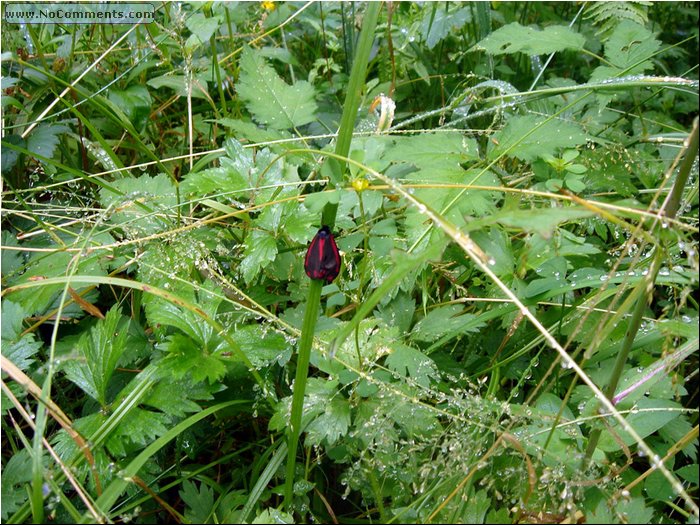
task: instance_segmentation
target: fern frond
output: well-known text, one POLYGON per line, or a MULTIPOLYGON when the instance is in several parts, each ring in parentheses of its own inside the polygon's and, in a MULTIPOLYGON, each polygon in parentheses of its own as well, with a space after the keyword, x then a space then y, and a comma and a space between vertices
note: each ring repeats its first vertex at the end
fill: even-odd
POLYGON ((594 2, 587 8, 584 19, 593 19, 594 26, 600 26, 596 34, 601 36, 602 41, 606 40, 620 23, 625 20, 630 20, 640 25, 645 26, 648 20, 648 8, 652 2, 641 0, 621 2, 594 2))

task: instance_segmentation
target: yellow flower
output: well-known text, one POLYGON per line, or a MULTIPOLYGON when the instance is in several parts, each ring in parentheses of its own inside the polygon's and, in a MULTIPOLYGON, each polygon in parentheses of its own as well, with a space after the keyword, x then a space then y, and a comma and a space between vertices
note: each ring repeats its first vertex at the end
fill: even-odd
POLYGON ((358 192, 360 192, 364 190, 369 186, 369 182, 367 179, 363 178, 358 178, 353 180, 351 184, 352 184, 353 188, 358 192))
POLYGON ((267 11, 271 11, 275 10, 276 7, 275 2, 268 0, 264 0, 266 1, 261 2, 262 8, 267 11))

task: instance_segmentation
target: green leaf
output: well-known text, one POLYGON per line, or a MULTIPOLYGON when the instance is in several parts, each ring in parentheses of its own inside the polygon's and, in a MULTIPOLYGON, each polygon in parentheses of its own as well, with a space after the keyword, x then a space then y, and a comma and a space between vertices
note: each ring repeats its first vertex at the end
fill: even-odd
POLYGON ((244 252, 244 257, 241 261, 239 269, 245 281, 249 284, 257 277, 261 270, 274 260, 278 252, 276 241, 274 237, 263 231, 253 230, 246 241, 246 246, 244 252))
POLYGON ((700 483, 699 474, 700 469, 699 469, 697 464, 690 464, 682 467, 675 471, 676 475, 680 477, 693 484, 697 485, 700 483))
MULTIPOLYGON (((194 13, 186 19, 185 24, 187 27, 193 34, 199 44, 207 43, 211 37, 218 29, 222 21, 219 16, 215 16, 207 18, 203 13, 194 13)), ((195 43, 191 42, 192 47, 195 47, 195 43)))
POLYGON ((212 523, 212 518, 214 507, 214 490, 205 483, 200 484, 199 491, 193 482, 189 480, 185 480, 179 493, 186 506, 185 513, 185 517, 189 523, 199 523, 201 524, 212 523))
POLYGON ((489 159, 493 160, 503 155, 515 157, 527 162, 531 162, 537 158, 547 155, 554 155, 558 149, 575 147, 586 142, 587 136, 578 124, 555 119, 548 120, 544 117, 532 115, 512 117, 503 129, 493 135, 494 140, 490 142, 490 148, 487 155, 489 159))
POLYGON ((76 349, 78 357, 66 361, 63 367, 68 379, 103 406, 107 403, 106 395, 108 384, 115 370, 120 358, 125 351, 128 332, 128 319, 122 316, 117 306, 106 313, 105 320, 100 320, 89 332, 84 334, 79 340, 76 349))
POLYGON ((148 80, 146 84, 156 89, 164 87, 174 90, 179 97, 187 97, 188 93, 188 85, 190 89, 192 98, 196 98, 210 100, 207 88, 207 81, 211 79, 209 74, 205 72, 194 75, 195 78, 188 84, 186 77, 183 75, 175 75, 167 74, 148 80))
POLYGON ((388 368, 406 377, 410 376, 416 383, 424 387, 428 387, 433 379, 440 378, 434 361, 418 350, 406 345, 398 344, 393 348, 393 352, 386 358, 386 364, 388 368))
POLYGON ((293 516, 289 513, 272 508, 269 508, 264 510, 253 519, 252 524, 292 524, 296 523, 293 516))
POLYGON ((70 127, 63 125, 54 125, 40 124, 36 126, 27 139, 27 149, 33 153, 48 158, 52 158, 55 150, 58 145, 61 135, 70 132, 70 127))
POLYGON ((414 300, 407 294, 403 292, 399 292, 395 298, 386 305, 378 307, 375 311, 375 316, 382 319, 388 326, 397 326, 401 333, 408 332, 414 315, 416 306, 414 300))
POLYGON ((181 378, 190 372, 193 382, 205 380, 212 384, 219 380, 226 372, 226 367, 219 357, 204 349, 191 339, 180 334, 173 334, 163 343, 157 347, 169 353, 162 366, 164 371, 172 374, 175 379, 181 378))
POLYGON ((395 162, 408 163, 427 170, 433 170, 441 168, 458 168, 463 163, 479 159, 479 152, 476 140, 465 136, 461 133, 423 133, 411 136, 391 137, 390 142, 386 145, 382 159, 395 162))
POLYGON ((27 491, 21 488, 32 479, 32 459, 27 449, 20 449, 17 453, 13 454, 3 466, 1 477, 2 481, 1 485, 2 503, 0 513, 3 523, 13 513, 18 510, 27 499, 27 491))
POLYGON ((188 378, 175 379, 171 377, 160 380, 149 392, 142 402, 143 404, 157 409, 171 416, 182 418, 188 413, 197 412, 202 409, 193 399, 209 400, 214 399, 206 383, 199 381, 195 381, 188 378))
MULTIPOLYGON (((2 250, 0 255, 1 257, 1 273, 4 279, 10 274, 20 270, 23 263, 22 251, 18 250, 10 249, 14 247, 19 247, 16 237, 7 230, 3 230, 0 234, 2 250)), ((3 155, 5 151, 3 150, 3 155)))
POLYGON ((586 210, 574 208, 540 208, 532 210, 522 210, 508 211, 494 215, 494 220, 506 226, 517 228, 530 232, 536 232, 545 238, 549 238, 560 223, 580 218, 594 216, 593 212, 586 210))
POLYGON ((431 342, 449 333, 477 332, 482 323, 471 322, 476 320, 475 315, 469 314, 462 314, 463 310, 463 306, 459 305, 450 305, 436 308, 432 310, 422 319, 415 325, 411 332, 411 336, 415 341, 431 342))
POLYGON ((240 61, 241 72, 237 88, 239 96, 245 101, 247 107, 257 121, 274 129, 281 130, 298 127, 316 120, 315 114, 317 107, 314 97, 315 93, 313 88, 307 81, 299 81, 290 86, 281 79, 272 67, 268 65, 258 52, 246 47, 243 52, 240 61))
POLYGON ((123 457, 134 448, 140 449, 148 445, 167 432, 170 425, 170 417, 162 413, 143 409, 139 407, 136 407, 131 409, 109 437, 106 442, 106 446, 112 454, 123 457))
POLYGON ((109 92, 108 99, 120 109, 133 125, 135 129, 143 131, 145 126, 148 122, 152 103, 152 99, 146 86, 142 85, 131 85, 125 90, 120 90, 114 89, 109 92))
POLYGON ((638 74, 653 68, 652 57, 661 47, 661 42, 655 39, 653 33, 635 22, 625 20, 618 25, 605 45, 605 57, 613 66, 599 66, 592 74, 590 80, 592 82, 623 75, 631 75, 638 74))
POLYGON ((351 409, 348 400, 338 395, 330 398, 330 402, 326 402, 324 412, 312 421, 307 427, 306 432, 305 444, 308 446, 313 445, 320 445, 324 440, 330 445, 334 444, 339 438, 347 434, 351 421, 351 409))
POLYGON ((471 19, 469 7, 460 7, 459 4, 452 4, 448 2, 441 2, 431 5, 430 9, 425 9, 425 13, 421 25, 421 34, 425 36, 426 44, 428 49, 432 49, 454 29, 460 29, 465 23, 471 19))
MULTIPOLYGON (((659 399, 642 398, 638 401, 637 406, 638 411, 634 411, 625 418, 641 438, 645 438, 663 427, 680 416, 681 405, 672 401, 659 399)), ((630 446, 635 443, 634 439, 617 424, 614 424, 612 430, 603 433, 597 447, 606 452, 620 451, 621 446, 617 441, 622 441, 625 445, 630 446), (618 434, 617 440, 609 433, 613 431, 618 434)))
POLYGON ((40 341, 36 341, 36 335, 33 333, 29 333, 23 336, 21 334, 23 330, 23 321, 27 314, 20 305, 8 300, 4 300, 1 305, 2 309, 1 324, 2 322, 2 348, 1 346, 2 355, 8 359, 15 365, 22 370, 28 370, 34 362, 33 356, 38 353, 42 345, 40 341))
POLYGON ((531 27, 525 27, 515 21, 494 31, 472 48, 482 50, 492 55, 511 54, 521 52, 530 55, 548 54, 568 49, 581 50, 585 43, 585 37, 566 26, 552 25, 541 30, 531 27))
POLYGON ((154 177, 144 175, 137 178, 128 177, 113 182, 112 186, 124 194, 120 195, 104 188, 100 192, 100 200, 103 206, 113 212, 110 217, 110 222, 119 225, 126 234, 131 237, 147 235, 163 231, 172 227, 172 221, 171 217, 175 215, 177 204, 177 194, 172 179, 165 174, 160 174, 154 177))

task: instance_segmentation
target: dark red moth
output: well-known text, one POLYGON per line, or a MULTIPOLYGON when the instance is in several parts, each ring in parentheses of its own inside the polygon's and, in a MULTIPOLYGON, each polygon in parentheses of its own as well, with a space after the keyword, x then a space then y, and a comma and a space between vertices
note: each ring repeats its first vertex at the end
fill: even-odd
POLYGON ((329 283, 333 281, 338 275, 340 271, 341 261, 340 255, 332 233, 328 226, 322 226, 313 239, 310 244, 305 257, 304 266, 306 274, 312 279, 325 280, 329 283))

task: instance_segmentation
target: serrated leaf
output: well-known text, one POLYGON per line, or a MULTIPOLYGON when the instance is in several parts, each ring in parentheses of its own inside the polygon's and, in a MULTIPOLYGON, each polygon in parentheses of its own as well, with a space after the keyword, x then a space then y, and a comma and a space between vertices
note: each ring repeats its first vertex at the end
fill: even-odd
POLYGON ((517 22, 513 22, 494 31, 472 48, 482 50, 492 55, 511 54, 521 52, 530 55, 548 54, 568 49, 581 50, 585 43, 585 37, 566 26, 555 25, 546 27, 542 31, 536 28, 523 26, 517 22))
POLYGON ((110 222, 118 225, 130 236, 148 235, 166 230, 171 227, 170 216, 176 215, 177 199, 176 189, 171 178, 164 174, 160 174, 154 177, 144 175, 137 178, 127 177, 113 182, 112 186, 124 194, 120 195, 104 188, 100 191, 100 200, 103 206, 113 211, 110 217, 110 222))
POLYGON ((290 524, 290 525, 295 523, 294 517, 289 513, 272 508, 269 508, 264 510, 253 519, 252 524, 290 524))
POLYGON ((444 168, 457 168, 462 163, 479 159, 478 146, 476 140, 464 136, 460 133, 422 133, 415 136, 391 137, 390 142, 385 146, 382 159, 385 160, 412 164, 419 168, 429 169, 444 168))
POLYGON ((476 317, 471 314, 462 314, 463 308, 461 305, 450 305, 433 309, 422 319, 414 326, 411 332, 411 336, 415 341, 432 342, 449 333, 473 332, 478 330, 482 323, 480 322, 476 323, 476 317))
POLYGON ((549 238, 558 225, 563 222, 576 219, 594 216, 593 212, 587 210, 572 208, 540 208, 535 210, 521 210, 507 211, 496 215, 494 219, 500 223, 510 227, 519 228, 529 232, 536 232, 545 238, 549 238))
POLYGON ((634 75, 653 68, 652 57, 661 48, 661 42, 654 38, 653 34, 643 26, 626 19, 617 26, 605 45, 605 57, 612 66, 607 65, 596 68, 591 76, 591 82, 623 75, 634 75))
POLYGON ((313 420, 307 427, 306 432, 305 445, 320 445, 324 440, 329 444, 333 444, 341 437, 347 434, 351 421, 351 411, 349 402, 344 398, 336 395, 325 405, 325 412, 313 420))
POLYGON ((387 357, 386 362, 387 367, 403 376, 409 376, 418 384, 424 387, 428 387, 432 379, 437 379, 439 376, 435 362, 418 350, 406 345, 398 344, 393 348, 393 352, 387 357))
POLYGON ((106 314, 105 319, 98 321, 96 325, 80 338, 76 348, 77 358, 66 361, 63 367, 68 379, 103 406, 107 403, 106 395, 108 384, 125 349, 128 332, 127 318, 123 317, 118 308, 114 307, 106 314))
POLYGON ((169 416, 159 412, 155 412, 136 407, 130 409, 128 413, 107 440, 106 445, 111 453, 118 456, 125 456, 129 450, 135 447, 140 449, 151 443, 160 436, 167 432, 170 421, 169 416))
POLYGON ((578 124, 571 122, 566 122, 556 119, 548 120, 544 117, 529 115, 512 117, 503 129, 494 134, 487 156, 491 161, 502 155, 516 157, 524 161, 529 162, 546 155, 554 155, 558 149, 574 147, 586 143, 587 136, 578 124))
MULTIPOLYGON (((21 153, 8 147, 3 147, 0 153, 0 162, 1 170, 3 174, 10 171, 15 165, 21 154, 21 153)), ((3 137, 3 141, 26 149, 26 141, 19 135, 11 134, 3 137)), ((4 96, 2 97, 3 105, 3 110, 4 108, 5 101, 11 97, 4 96)), ((19 105, 20 112, 24 108, 20 105, 19 105)))
POLYGON ((55 150, 59 142, 61 135, 70 131, 70 127, 63 125, 52 125, 40 124, 36 126, 27 139, 27 149, 33 153, 48 158, 52 158, 55 150))
POLYGON ((379 306, 375 312, 375 316, 382 319, 388 326, 397 326, 401 333, 407 332, 410 326, 416 307, 414 299, 404 292, 399 292, 395 298, 389 303, 383 306, 379 306))
POLYGON ((177 379, 168 378, 160 381, 150 390, 146 398, 143 399, 142 403, 157 409, 171 416, 178 417, 184 417, 187 413, 198 412, 201 408, 193 399, 209 400, 213 397, 205 383, 192 381, 187 378, 177 379))
POLYGON ((186 505, 185 516, 189 523, 198 523, 203 524, 212 523, 212 518, 214 507, 214 490, 205 483, 201 483, 198 491, 195 484, 189 480, 185 480, 179 493, 180 496, 186 505))
POLYGON ((248 283, 250 283, 256 278, 260 271, 275 259, 278 251, 276 240, 266 232, 258 230, 254 230, 249 236, 246 242, 246 247, 244 251, 244 257, 240 264, 239 270, 244 279, 248 283))
POLYGON ((163 368, 173 375, 175 379, 181 378, 190 372, 194 382, 206 380, 212 384, 221 378, 226 372, 226 366, 217 355, 212 355, 211 350, 204 348, 189 338, 178 333, 172 335, 163 343, 157 346, 169 354, 162 364, 163 368))
POLYGON ((20 449, 17 453, 13 454, 3 466, 2 472, 1 495, 0 517, 4 523, 9 516, 19 509, 23 503, 27 500, 28 496, 27 492, 21 487, 32 479, 32 460, 27 449, 20 449))
POLYGON ((307 81, 299 81, 291 86, 287 84, 280 78, 272 67, 268 65, 258 52, 246 47, 243 52, 240 61, 241 72, 237 88, 239 96, 245 101, 247 107, 257 121, 274 129, 281 130, 293 128, 315 121, 317 105, 314 99, 314 89, 307 81))
POLYGON ((15 365, 22 370, 27 370, 34 361, 33 357, 40 349, 42 345, 41 341, 36 341, 36 336, 33 332, 22 336, 23 327, 22 325, 24 318, 28 316, 21 306, 9 300, 4 300, 1 305, 2 309, 1 321, 2 323, 2 345, 1 347, 2 355, 8 359, 15 365))

